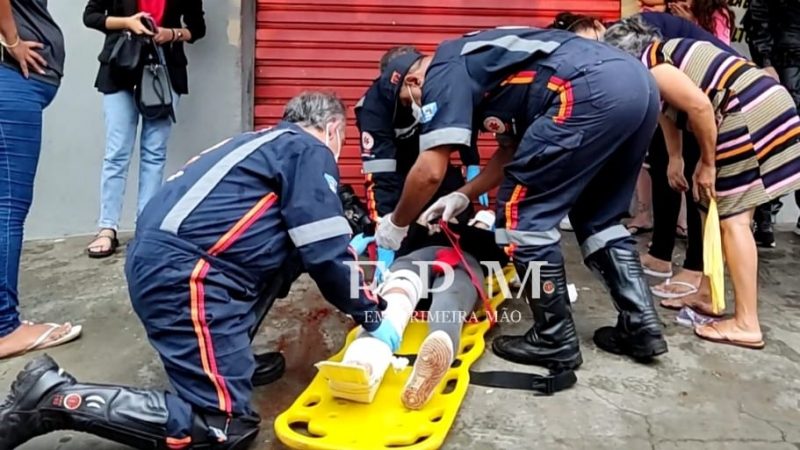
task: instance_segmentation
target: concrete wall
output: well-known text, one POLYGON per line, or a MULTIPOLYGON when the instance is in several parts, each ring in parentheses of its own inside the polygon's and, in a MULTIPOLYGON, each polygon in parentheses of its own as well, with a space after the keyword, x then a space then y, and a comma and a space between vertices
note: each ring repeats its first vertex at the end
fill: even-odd
MULTIPOLYGON (((93 88, 103 36, 97 31, 86 29, 82 23, 83 0, 49 1, 51 12, 62 28, 67 44, 67 59, 63 84, 55 100, 45 113, 42 155, 36 182, 34 204, 26 226, 26 238, 31 239, 94 233, 99 211, 99 186, 104 147, 104 120, 101 95, 93 88)), ((226 137, 251 127, 251 110, 254 0, 205 0, 205 7, 208 32, 205 38, 187 47, 189 63, 190 95, 181 98, 175 127, 170 141, 166 177, 192 156, 226 137)), ((132 162, 125 199, 122 229, 133 229, 136 206, 138 162, 138 157, 132 162)))

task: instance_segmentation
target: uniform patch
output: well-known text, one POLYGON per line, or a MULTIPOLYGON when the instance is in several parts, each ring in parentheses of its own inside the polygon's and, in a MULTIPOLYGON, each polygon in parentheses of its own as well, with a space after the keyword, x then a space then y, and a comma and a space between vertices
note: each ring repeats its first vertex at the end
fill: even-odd
POLYGON ((483 123, 484 128, 488 131, 494 133, 498 134, 502 134, 506 132, 506 127, 503 121, 497 117, 491 116, 485 119, 483 123))
POLYGON ((436 102, 432 102, 425 105, 421 107, 422 115, 420 121, 423 123, 427 123, 431 121, 438 111, 438 106, 436 102))
POLYGON ((326 173, 325 172, 324 176, 327 183, 332 192, 335 194, 337 193, 338 185, 338 183, 336 179, 332 176, 326 173))
POLYGON ((401 81, 402 76, 398 71, 394 71, 390 79, 391 84, 396 85, 401 81))
POLYGON ((368 151, 372 149, 374 145, 374 140, 370 133, 366 132, 362 132, 361 144, 363 149, 367 151, 368 151))
POLYGON ((542 289, 544 293, 549 295, 552 294, 555 290, 555 286, 553 282, 551 281, 547 281, 542 285, 542 289))
POLYGON ((82 403, 82 399, 80 395, 72 393, 66 396, 63 401, 63 405, 65 409, 70 410, 77 410, 82 403))

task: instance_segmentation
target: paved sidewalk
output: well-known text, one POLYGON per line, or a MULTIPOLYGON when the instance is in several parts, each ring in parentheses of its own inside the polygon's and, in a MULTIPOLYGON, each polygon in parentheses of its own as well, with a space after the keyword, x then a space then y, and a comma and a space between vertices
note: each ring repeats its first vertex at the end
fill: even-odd
MULTIPOLYGON (((444 448, 464 450, 557 449, 601 449, 800 450, 800 238, 787 232, 779 234, 779 248, 760 252, 760 310, 768 347, 761 352, 705 343, 693 337, 691 331, 674 324, 674 312, 662 311, 662 320, 666 323, 670 353, 654 366, 643 366, 598 351, 590 339, 594 329, 614 322, 614 308, 600 283, 579 264, 579 251, 570 234, 565 235, 570 282, 577 283, 580 295, 575 313, 585 361, 576 387, 551 397, 539 397, 523 392, 471 387, 455 425, 444 448)), ((123 254, 106 260, 90 260, 83 254, 86 238, 32 243, 26 246, 21 281, 23 312, 26 319, 51 321, 68 320, 85 325, 83 339, 48 352, 79 380, 167 388, 165 376, 136 316, 132 313, 123 276, 123 254)), ((264 418, 257 450, 282 449, 272 433, 272 419, 292 402, 316 372, 312 364, 335 352, 344 338, 348 321, 324 302, 313 284, 304 278, 295 285, 289 298, 278 301, 255 343, 258 350, 279 349, 286 353, 288 369, 282 380, 257 390, 254 402, 264 418)), ((111 450, 123 447, 75 432, 60 432, 29 442, 22 450, 111 450)), ((5 395, 13 377, 29 357, 0 362, 0 395, 5 395)), ((487 353, 475 368, 526 370, 487 353)), ((523 332, 528 327, 524 323, 503 327, 502 332, 523 332)), ((507 307, 521 309, 527 321, 531 317, 525 305, 515 302, 507 307)))

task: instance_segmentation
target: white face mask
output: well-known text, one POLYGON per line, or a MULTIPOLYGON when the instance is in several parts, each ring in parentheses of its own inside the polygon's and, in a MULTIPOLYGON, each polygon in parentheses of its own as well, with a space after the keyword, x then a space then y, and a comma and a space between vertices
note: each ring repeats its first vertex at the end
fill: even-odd
POLYGON ((334 155, 336 162, 338 162, 342 147, 341 137, 338 125, 335 130, 336 138, 336 148, 331 147, 330 143, 328 127, 326 127, 325 140, 325 145, 329 147, 332 151, 334 155))
POLYGON ((422 116, 422 111, 421 107, 417 104, 415 100, 412 92, 409 86, 406 85, 411 101, 412 115, 416 121, 414 122, 419 122, 422 116))

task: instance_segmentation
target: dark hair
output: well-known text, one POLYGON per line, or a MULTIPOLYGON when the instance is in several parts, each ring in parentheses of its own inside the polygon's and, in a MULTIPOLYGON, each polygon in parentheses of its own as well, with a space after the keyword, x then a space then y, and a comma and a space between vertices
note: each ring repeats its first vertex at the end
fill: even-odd
MULTIPOLYGON (((722 12, 725 18, 726 24, 730 32, 732 39, 734 35, 736 27, 735 20, 735 13, 729 5, 728 0, 693 0, 691 10, 692 13, 696 19, 699 26, 709 32, 715 35, 715 25, 714 14, 718 12, 722 12)), ((675 0, 666 0, 668 8, 671 3, 675 3, 675 0)))
POLYGON ((418 52, 414 46, 405 45, 407 46, 400 46, 394 47, 390 49, 381 57, 380 62, 380 71, 383 72, 390 61, 399 56, 410 53, 418 52))
POLYGON ((569 12, 561 12, 556 17, 553 23, 547 27, 551 29, 558 29, 576 32, 587 29, 595 29, 598 23, 602 23, 600 18, 590 15, 576 14, 569 12))

